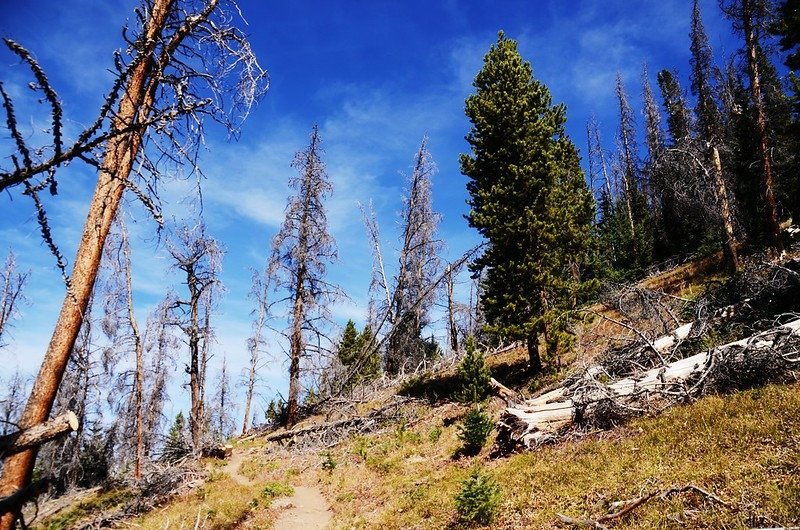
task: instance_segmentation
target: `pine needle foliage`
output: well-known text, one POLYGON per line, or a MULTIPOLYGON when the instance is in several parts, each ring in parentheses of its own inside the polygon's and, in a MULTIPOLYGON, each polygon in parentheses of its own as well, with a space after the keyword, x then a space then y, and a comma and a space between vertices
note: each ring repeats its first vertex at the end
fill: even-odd
POLYGON ((480 406, 473 406, 464 418, 463 422, 459 427, 458 437, 463 443, 461 451, 464 455, 473 456, 478 454, 485 444, 493 428, 493 423, 490 417, 484 412, 480 406))
POLYGON ((541 338, 549 354, 555 355, 569 343, 569 312, 594 284, 581 278, 581 271, 590 254, 594 203, 585 181, 575 146, 565 133, 566 109, 563 105, 554 105, 548 88, 533 78, 532 66, 518 52, 517 43, 501 33, 484 58, 484 64, 473 84, 477 91, 466 99, 466 113, 473 125, 467 137, 473 153, 461 155, 461 170, 469 179, 467 186, 471 210, 467 217, 470 226, 476 228, 489 244, 472 265, 473 272, 484 271, 482 304, 489 324, 488 330, 501 336, 527 341, 531 372, 536 373, 542 369, 538 349, 541 338))
POLYGON ((461 483, 461 489, 455 497, 456 507, 460 523, 489 525, 492 521, 502 498, 501 489, 491 477, 483 473, 479 468, 475 468, 467 479, 461 483))
POLYGON ((489 397, 491 390, 490 384, 491 380, 491 372, 485 361, 483 353, 477 349, 474 338, 471 336, 465 340, 465 355, 458 367, 458 374, 462 387, 457 397, 461 402, 477 404, 483 402, 489 397))

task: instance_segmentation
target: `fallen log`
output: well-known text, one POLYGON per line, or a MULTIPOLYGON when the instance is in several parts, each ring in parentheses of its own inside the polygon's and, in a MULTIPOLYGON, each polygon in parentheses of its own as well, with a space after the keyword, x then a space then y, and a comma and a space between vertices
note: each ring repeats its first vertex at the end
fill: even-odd
POLYGON ((332 446, 347 435, 357 432, 365 432, 374 430, 387 421, 397 419, 397 411, 404 405, 415 400, 412 398, 403 398, 363 416, 355 416, 333 421, 315 424, 305 427, 276 432, 262 437, 265 441, 280 442, 286 441, 289 445, 296 444, 305 439, 315 436, 320 444, 327 446, 332 446))
POLYGON ((495 379, 490 377, 490 385, 494 393, 506 401, 508 404, 520 402, 522 398, 521 394, 518 393, 502 384, 495 379))
POLYGON ((5 458, 13 454, 35 447, 37 447, 47 442, 58 438, 78 429, 79 423, 78 419, 74 412, 69 411, 45 422, 23 430, 9 434, 0 437, 0 457, 5 458))
POLYGON ((603 368, 595 366, 588 369, 579 377, 571 379, 559 388, 518 405, 506 408, 498 424, 498 445, 505 450, 512 450, 520 446, 528 448, 558 440, 563 432, 571 427, 594 428, 609 428, 631 417, 659 410, 672 404, 701 396, 708 393, 735 390, 784 379, 800 366, 800 318, 786 324, 744 339, 711 349, 683 359, 605 384, 597 379, 603 368))

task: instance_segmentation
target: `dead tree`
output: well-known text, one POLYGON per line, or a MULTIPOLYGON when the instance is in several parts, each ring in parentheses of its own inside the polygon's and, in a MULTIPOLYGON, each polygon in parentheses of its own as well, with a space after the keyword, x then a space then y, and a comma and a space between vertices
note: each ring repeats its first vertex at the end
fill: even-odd
POLYGON ((173 322, 184 334, 189 348, 189 361, 185 369, 190 379, 191 407, 189 420, 194 453, 198 455, 202 452, 203 430, 205 419, 203 389, 204 366, 207 355, 205 348, 209 341, 210 327, 208 315, 213 301, 209 294, 219 281, 218 276, 221 269, 222 251, 216 240, 206 234, 205 226, 202 221, 192 227, 182 226, 176 230, 174 240, 168 244, 168 249, 174 261, 174 267, 183 272, 189 298, 173 300, 173 322), (201 314, 206 315, 201 321, 201 314))
POLYGON ((648 183, 649 199, 652 223, 658 239, 664 242, 668 237, 668 229, 664 224, 664 204, 666 197, 664 181, 658 170, 660 160, 664 155, 666 144, 664 133, 661 126, 661 114, 655 99, 648 72, 647 66, 644 64, 642 74, 642 88, 643 110, 645 130, 645 140, 648 156, 644 171, 648 183))
POLYGON ((747 60, 747 69, 750 82, 749 92, 753 108, 755 125, 761 157, 760 161, 762 172, 762 188, 769 240, 774 253, 780 254, 783 249, 778 211, 774 191, 774 181, 771 157, 771 150, 764 103, 762 95, 758 56, 762 47, 761 40, 763 33, 767 31, 773 17, 772 4, 769 0, 720 0, 719 4, 721 9, 732 22, 735 30, 743 35, 747 60))
POLYGON ((406 367, 414 368, 426 360, 428 347, 421 338, 423 328, 429 324, 429 312, 435 300, 435 291, 427 290, 442 269, 440 253, 444 243, 435 236, 441 216, 432 209, 431 181, 435 168, 427 147, 427 137, 425 137, 415 155, 412 171, 408 177, 406 195, 402 212, 402 241, 397 272, 390 307, 392 327, 386 355, 386 371, 391 374, 399 373, 406 367))
POLYGON ((692 13, 690 50, 692 57, 691 61, 692 69, 691 82, 692 92, 697 96, 696 117, 697 115, 698 141, 706 146, 705 158, 696 160, 706 178, 703 185, 711 191, 722 227, 723 247, 727 269, 733 274, 739 267, 737 244, 734 226, 733 211, 720 157, 719 146, 722 126, 719 109, 713 95, 712 78, 712 51, 703 25, 698 1, 694 0, 692 13))
POLYGON ((608 166, 600 137, 599 124, 593 115, 587 122, 587 142, 589 174, 591 188, 595 195, 596 201, 602 210, 604 202, 608 211, 608 205, 611 204, 613 197, 611 178, 608 171, 608 166), (603 183, 599 184, 600 190, 596 191, 598 184, 596 184, 601 175, 603 183), (598 175, 597 170, 598 164, 600 169, 600 174, 598 175))
POLYGON ((174 305, 175 296, 171 292, 151 313, 148 318, 144 339, 145 351, 149 357, 149 365, 146 372, 145 385, 144 425, 143 454, 148 456, 152 452, 155 438, 162 430, 164 417, 163 412, 163 407, 167 397, 167 386, 170 379, 169 375, 173 370, 178 353, 179 341, 172 333, 171 318, 171 309, 174 305))
POLYGON ((632 110, 623 83, 621 76, 618 72, 615 83, 615 93, 618 98, 620 122, 618 138, 618 148, 619 152, 618 171, 620 175, 618 181, 622 188, 622 197, 624 201, 631 239, 637 245, 636 230, 635 226, 640 220, 634 219, 635 215, 634 211, 639 188, 637 175, 638 171, 637 148, 635 140, 635 125, 632 110))
MULTIPOLYGON (((134 310, 131 255, 128 232, 121 215, 117 215, 116 230, 110 234, 105 250, 106 262, 110 268, 105 289, 105 315, 103 321, 103 330, 112 342, 112 348, 117 359, 126 354, 133 358, 133 368, 116 374, 114 407, 117 413, 116 426, 121 429, 120 444, 132 450, 125 456, 132 457, 134 464, 134 479, 141 480, 141 468, 144 457, 144 428, 145 372, 143 339, 134 310)), ((105 367, 112 377, 116 371, 111 367, 105 367)))
POLYGON ((209 418, 209 423, 214 426, 216 442, 223 442, 229 438, 233 433, 234 429, 234 415, 237 407, 233 398, 231 391, 230 377, 227 364, 227 359, 223 357, 222 365, 216 381, 215 391, 213 396, 213 414, 209 418))
MULTIPOLYGON (((594 429, 611 427, 631 417, 659 410, 677 402, 683 402, 709 393, 747 388, 768 382, 792 379, 800 363, 800 320, 794 320, 770 330, 681 359, 615 380, 604 382, 609 376, 601 365, 590 367, 578 376, 567 380, 562 386, 519 404, 507 408, 500 422, 500 444, 508 448, 520 445, 531 448, 543 443, 556 441, 572 428, 594 429)), ((665 352, 678 341, 688 335, 692 325, 684 325, 669 334, 647 343, 644 347, 658 354, 665 352)))
MULTIPOLYGON (((31 148, 19 125, 9 93, 0 86, 7 126, 17 151, 10 157, 14 167, 0 169, 0 191, 21 187, 33 200, 44 236, 67 280, 68 290, 50 343, 20 424, 26 429, 47 419, 82 322, 98 272, 102 249, 124 191, 130 190, 159 217, 156 200, 141 190, 153 188, 164 163, 188 159, 191 163, 202 132, 202 120, 207 116, 236 130, 237 123, 266 89, 266 74, 259 66, 244 34, 231 23, 238 13, 235 5, 224 0, 144 0, 142 7, 136 10, 136 27, 124 30, 128 59, 118 52, 115 57, 116 79, 95 120, 72 141, 66 141, 61 103, 42 69, 25 48, 6 38, 5 45, 29 67, 50 108, 52 143, 44 148, 31 148), (98 179, 71 274, 67 279, 65 263, 55 244, 39 194, 46 190, 54 195, 57 190, 57 169, 70 162, 81 160, 96 168, 98 179), (151 158, 146 155, 150 148, 158 150, 151 158), (130 178, 134 167, 136 178, 130 178)), ((6 459, 0 484, 0 495, 10 495, 29 484, 36 454, 33 449, 6 459)), ((10 530, 17 515, 13 513, 0 517, 0 530, 10 530)))
POLYGON ((22 377, 18 368, 12 375, 2 381, 2 385, 5 390, 3 394, 0 398, 0 435, 4 435, 16 430, 18 426, 18 422, 24 403, 24 398, 27 393, 29 381, 22 377))
POLYGON ((30 276, 30 271, 22 273, 17 270, 15 254, 10 250, 6 257, 2 270, 0 270, 0 348, 4 346, 4 337, 13 319, 17 317, 19 312, 18 308, 18 304, 24 301, 23 289, 30 276))
POLYGON ((341 289, 325 280, 327 265, 338 258, 335 241, 329 233, 324 200, 332 193, 332 186, 328 178, 322 158, 321 140, 318 127, 314 125, 311 132, 309 145, 295 155, 292 165, 298 173, 289 179, 289 186, 296 190, 296 194, 289 198, 284 222, 272 242, 272 251, 268 267, 275 272, 274 289, 288 294, 274 303, 288 305, 289 328, 287 332, 289 343, 289 389, 287 401, 288 425, 294 425, 298 419, 298 405, 301 389, 301 361, 320 353, 321 343, 325 335, 324 327, 331 322, 329 304, 341 296, 341 289))
POLYGON ((269 316, 269 306, 268 302, 272 271, 267 266, 262 276, 255 270, 252 275, 252 286, 249 297, 255 301, 256 307, 253 311, 255 318, 253 325, 253 336, 247 339, 247 347, 250 354, 250 360, 246 382, 246 395, 242 431, 243 436, 247 434, 250 424, 250 415, 253 399, 258 378, 258 371, 260 367, 262 350, 266 344, 266 327, 269 316))

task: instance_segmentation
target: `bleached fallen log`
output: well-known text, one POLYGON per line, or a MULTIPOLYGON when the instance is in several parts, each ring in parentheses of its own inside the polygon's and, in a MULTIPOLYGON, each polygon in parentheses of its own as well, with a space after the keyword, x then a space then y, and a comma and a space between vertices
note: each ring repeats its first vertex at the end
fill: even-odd
POLYGON ((6 435, 0 437, 0 457, 5 458, 13 454, 38 446, 77 430, 79 423, 78 419, 74 412, 68 410, 67 412, 45 422, 23 430, 6 435))
POLYGON ((506 408, 499 424, 500 435, 498 439, 503 445, 531 447, 557 439, 560 431, 573 424, 580 423, 596 426, 615 421, 615 414, 631 416, 651 411, 654 401, 671 402, 683 400, 709 392, 745 386, 749 384, 778 379, 792 369, 800 368, 800 354, 795 346, 790 345, 787 351, 780 351, 787 338, 800 339, 800 318, 777 328, 688 357, 660 367, 648 370, 638 376, 628 377, 606 384, 600 382, 594 377, 602 370, 597 367, 589 368, 578 381, 572 380, 569 386, 558 388, 519 405, 506 408))
MULTIPOLYGON (((686 339, 689 335, 693 326, 692 322, 681 326, 674 330, 670 333, 662 336, 642 346, 642 348, 649 349, 660 355, 665 353, 680 342, 686 339)), ((560 386, 556 388, 546 391, 539 395, 525 401, 521 407, 527 410, 536 409, 549 404, 563 402, 570 389, 565 386, 560 386)), ((600 366, 591 366, 585 370, 580 379, 589 380, 594 380, 599 374, 604 373, 604 369, 600 366)), ((562 421, 556 417, 555 422, 562 421)))
POLYGON ((518 402, 522 399, 521 395, 513 390, 507 387, 493 378, 490 378, 490 385, 494 393, 503 399, 507 402, 507 404, 518 402))

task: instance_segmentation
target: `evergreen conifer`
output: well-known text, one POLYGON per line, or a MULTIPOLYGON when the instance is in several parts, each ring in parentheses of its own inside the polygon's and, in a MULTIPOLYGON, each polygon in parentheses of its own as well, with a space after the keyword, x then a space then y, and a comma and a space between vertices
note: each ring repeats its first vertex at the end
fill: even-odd
POLYGON ((473 271, 485 271, 482 302, 489 325, 488 330, 505 337, 526 340, 532 373, 542 370, 538 344, 542 338, 550 354, 556 354, 571 337, 566 333, 570 319, 565 314, 594 284, 581 279, 580 267, 587 259, 594 216, 594 203, 583 176, 576 148, 564 131, 566 108, 562 105, 553 105, 548 88, 533 78, 531 65, 520 56, 516 42, 501 33, 484 58, 484 64, 473 84, 477 91, 466 99, 466 113, 473 126, 466 138, 473 152, 461 156, 461 170, 469 179, 467 186, 470 196, 468 221, 489 243, 473 265, 473 271))

